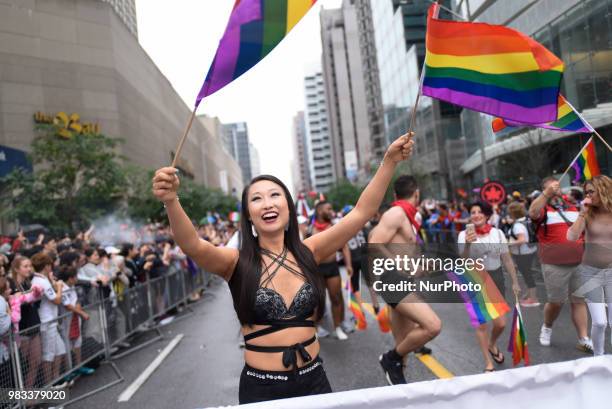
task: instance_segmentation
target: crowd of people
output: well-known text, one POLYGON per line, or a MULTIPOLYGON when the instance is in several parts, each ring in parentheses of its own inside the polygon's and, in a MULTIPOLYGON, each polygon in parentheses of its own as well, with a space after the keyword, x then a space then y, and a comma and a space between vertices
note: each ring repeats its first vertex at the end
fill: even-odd
MULTIPOLYGON (((111 321, 119 347, 128 347, 129 343, 122 335, 131 333, 134 329, 128 315, 137 313, 139 305, 147 311, 147 301, 142 292, 129 291, 148 282, 161 282, 152 286, 155 319, 156 323, 170 321, 173 312, 165 308, 167 293, 160 279, 172 271, 187 270, 195 273, 197 266, 187 258, 175 243, 169 227, 159 224, 150 224, 139 227, 126 223, 117 227, 117 231, 97 235, 98 228, 93 224, 89 230, 59 237, 44 233, 26 234, 21 230, 16 234, 0 237, 0 381, 5 388, 15 384, 10 354, 11 343, 9 337, 11 331, 21 354, 23 382, 26 388, 48 385, 55 381, 55 387, 63 387, 78 375, 88 375, 94 372, 93 368, 81 366, 83 339, 91 333, 94 346, 100 346, 102 341, 99 332, 99 315, 92 304, 106 300, 107 321, 111 321), (68 351, 75 371, 60 379, 60 374, 68 371, 66 356, 68 351), (133 297, 127 302, 128 295, 133 297)), ((226 245, 235 230, 234 224, 216 213, 203 219, 198 227, 199 237, 219 246, 226 245)), ((189 297, 193 302, 201 297, 201 291, 194 291, 189 297)))
MULTIPOLYGON (((54 237, 43 234, 28 238, 22 233, 0 239, 0 338, 13 331, 24 363, 24 386, 31 387, 57 380, 65 366, 65 355, 70 352, 73 363, 80 363, 84 323, 93 319, 86 306, 100 299, 111 299, 117 314, 129 315, 120 302, 128 290, 163 276, 172 269, 192 270, 200 267, 227 280, 244 337, 245 364, 240 383, 240 403, 331 391, 320 360, 318 339, 331 335, 340 341, 347 340, 355 325, 344 315, 346 307, 339 265, 344 264, 356 302, 363 303, 363 288, 367 289, 375 314, 388 307, 395 346, 378 359, 389 384, 407 383, 403 370, 409 353, 432 353, 426 344, 441 333, 443 321, 418 293, 407 290, 391 296, 373 290, 367 267, 368 244, 438 245, 452 244, 456 257, 485 257, 484 272, 500 296, 528 308, 544 304, 539 343, 547 348, 553 344, 552 329, 564 304, 569 303, 577 338, 577 348, 588 354, 603 355, 606 323, 612 327, 604 302, 612 309, 612 180, 599 175, 578 188, 563 193, 556 178, 544 178, 541 188, 528 194, 513 191, 502 204, 492 206, 483 200, 444 202, 421 198, 417 180, 405 174, 394 182, 395 201, 380 205, 395 164, 411 152, 412 144, 400 139, 390 148, 389 158, 356 203, 335 212, 330 202, 319 200, 310 216, 299 215, 288 191, 281 181, 268 175, 255 178, 243 192, 241 213, 223 217, 215 213, 196 223, 183 212, 177 195, 178 179, 172 167, 157 171, 152 190, 166 208, 170 225, 151 224, 137 228, 126 225, 111 235, 96 236, 96 226, 74 236, 54 237), (272 388, 262 388, 261 380, 299 380, 298 384, 280 382, 272 388), (325 300, 329 298, 331 328, 324 328, 325 300), (538 294, 536 282, 540 270, 546 295, 538 294), (589 338, 588 313, 593 321, 589 338), (505 281, 511 281, 511 296, 505 281)), ((475 325, 475 339, 482 352, 485 372, 492 372, 505 358, 497 343, 506 326, 505 310, 496 319, 475 325)), ((12 384, 8 342, 0 343, 0 378, 5 385, 12 384)), ((391 270, 380 278, 395 284, 431 273, 423 270, 413 277, 391 270)), ((162 286, 153 296, 156 312, 163 312, 165 292, 162 286)), ((94 371, 84 365, 77 371, 85 375, 94 371)))

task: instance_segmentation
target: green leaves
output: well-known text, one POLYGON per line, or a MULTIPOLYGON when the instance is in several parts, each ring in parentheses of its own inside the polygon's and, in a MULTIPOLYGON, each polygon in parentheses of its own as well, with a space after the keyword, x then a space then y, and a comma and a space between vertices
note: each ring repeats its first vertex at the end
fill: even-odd
MULTIPOLYGON (((39 125, 36 129, 41 133, 32 143, 30 155, 34 170, 33 174, 17 169, 0 181, 0 215, 13 219, 19 219, 21 224, 39 223, 56 232, 72 231, 84 228, 97 218, 113 213, 129 216, 140 221, 164 221, 166 217, 163 207, 153 196, 151 190, 152 171, 132 165, 124 165, 115 148, 123 141, 100 134, 75 134, 70 138, 57 137, 57 127, 53 125, 39 125)), ((236 200, 225 195, 219 190, 208 189, 183 178, 179 194, 183 205, 190 216, 198 220, 210 210, 225 214, 236 208, 236 200)))

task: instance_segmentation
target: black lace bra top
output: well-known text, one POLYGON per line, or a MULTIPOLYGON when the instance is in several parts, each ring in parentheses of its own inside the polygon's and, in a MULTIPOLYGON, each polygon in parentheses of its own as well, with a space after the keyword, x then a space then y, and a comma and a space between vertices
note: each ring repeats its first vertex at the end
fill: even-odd
POLYGON ((257 322, 267 322, 276 320, 305 319, 313 315, 317 305, 312 284, 305 282, 296 293, 289 307, 287 307, 282 296, 273 289, 265 287, 261 287, 256 291, 255 314, 257 322))

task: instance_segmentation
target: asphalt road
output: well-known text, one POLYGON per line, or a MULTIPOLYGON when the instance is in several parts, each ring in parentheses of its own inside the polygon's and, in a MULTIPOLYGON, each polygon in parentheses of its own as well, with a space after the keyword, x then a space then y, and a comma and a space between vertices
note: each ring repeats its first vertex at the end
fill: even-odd
MULTIPOLYGON (((239 346, 239 325, 234 313, 228 288, 222 280, 214 280, 201 301, 191 306, 192 311, 183 311, 177 320, 161 328, 163 339, 129 355, 114 361, 124 378, 123 382, 74 404, 69 408, 107 408, 188 409, 237 404, 239 376, 243 365, 242 351, 239 346), (127 402, 118 402, 119 396, 178 334, 184 335, 178 345, 127 402)), ((380 332, 372 316, 368 315, 368 330, 352 333, 347 341, 339 341, 329 337, 321 340, 321 353, 333 390, 340 391, 387 385, 378 361, 378 356, 393 346, 391 335, 380 332)), ((441 318, 443 323, 442 333, 428 345, 433 349, 433 363, 442 367, 455 376, 482 373, 484 363, 463 304, 437 304, 432 306, 441 318)), ((541 347, 537 341, 542 320, 542 307, 523 310, 532 364, 570 360, 587 356, 575 348, 576 336, 566 307, 556 324, 551 347, 541 347)), ((110 366, 102 365, 93 376, 80 378, 71 391, 72 397, 94 390, 118 378, 110 366)), ((424 362, 412 355, 408 360, 406 375, 409 382, 418 382, 438 378, 432 371, 432 360, 424 362)), ((508 328, 501 337, 499 347, 505 352, 509 336, 508 328)), ((512 368, 507 355, 506 363, 497 370, 512 368)), ((156 334, 142 334, 140 341, 156 334)))

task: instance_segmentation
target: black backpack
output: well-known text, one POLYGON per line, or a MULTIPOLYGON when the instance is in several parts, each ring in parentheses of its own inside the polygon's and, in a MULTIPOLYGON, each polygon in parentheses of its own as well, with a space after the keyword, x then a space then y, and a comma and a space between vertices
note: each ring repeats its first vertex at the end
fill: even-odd
POLYGON ((515 221, 512 225, 509 231, 510 232, 510 236, 516 240, 517 238, 513 231, 514 223, 519 223, 523 224, 526 228, 528 233, 528 243, 533 244, 538 242, 537 235, 537 230, 538 226, 530 219, 526 219, 526 221, 515 221))

